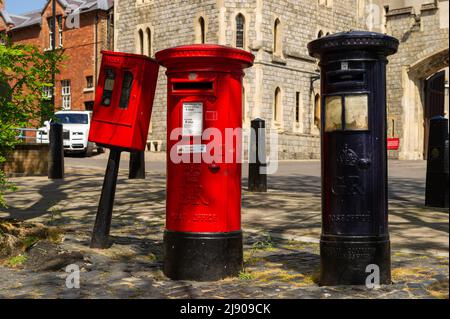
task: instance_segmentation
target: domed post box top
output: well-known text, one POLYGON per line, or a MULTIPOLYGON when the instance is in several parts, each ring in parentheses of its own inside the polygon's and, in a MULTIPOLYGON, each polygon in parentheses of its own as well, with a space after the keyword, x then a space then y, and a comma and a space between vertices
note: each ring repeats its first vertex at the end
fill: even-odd
POLYGON ((234 48, 225 46, 209 44, 194 44, 192 45, 179 46, 160 51, 155 54, 156 60, 163 66, 169 69, 169 71, 173 69, 180 70, 192 69, 203 70, 209 69, 230 71, 247 68, 253 65, 254 55, 244 50, 234 48))
POLYGON ((347 51, 358 50, 375 51, 380 53, 385 56, 391 55, 396 53, 400 42, 395 38, 381 33, 362 31, 349 31, 347 32, 341 32, 333 34, 314 40, 308 44, 308 50, 310 55, 320 59, 325 54, 340 51, 338 52, 347 51))

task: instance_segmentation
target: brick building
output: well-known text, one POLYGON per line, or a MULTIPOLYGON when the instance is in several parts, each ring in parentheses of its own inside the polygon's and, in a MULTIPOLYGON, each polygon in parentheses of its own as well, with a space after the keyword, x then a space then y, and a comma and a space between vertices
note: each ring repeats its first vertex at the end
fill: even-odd
MULTIPOLYGON (((33 44, 45 51, 54 48, 61 48, 66 58, 60 68, 60 74, 56 75, 55 100, 56 110, 65 109, 79 110, 92 109, 95 93, 95 88, 101 60, 100 50, 113 48, 113 0, 56 0, 56 19, 52 19, 52 0, 48 0, 41 10, 18 15, 10 14, 4 9, 8 6, 7 1, 13 0, 4 0, 3 8, 0 8, 0 33, 7 33, 13 43, 20 43, 33 44), (52 23, 56 23, 56 43, 52 44, 52 23)), ((51 98, 52 91, 50 87, 44 94, 47 98, 51 98)))
MULTIPOLYGON (((318 124, 319 112, 319 74, 316 60, 309 57, 306 46, 309 41, 326 34, 344 30, 365 28, 364 11, 360 0, 200 0, 175 0, 171 1, 155 0, 115 0, 115 50, 120 51, 146 54, 152 57, 156 51, 178 45, 204 42, 242 48, 256 55, 254 66, 246 71, 244 80, 243 127, 249 129, 250 120, 259 117, 265 119, 268 132, 278 132, 278 155, 280 159, 318 158, 320 141, 318 124)), ((166 83, 165 70, 161 67, 153 110, 150 140, 156 140, 164 149, 166 129, 166 83)))

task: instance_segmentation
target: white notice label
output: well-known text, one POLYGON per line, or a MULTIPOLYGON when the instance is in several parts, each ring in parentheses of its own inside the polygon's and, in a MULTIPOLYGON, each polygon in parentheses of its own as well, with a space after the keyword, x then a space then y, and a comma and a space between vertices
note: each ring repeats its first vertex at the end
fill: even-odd
POLYGON ((196 144, 192 145, 181 145, 177 146, 177 148, 178 154, 191 153, 202 153, 206 152, 206 145, 204 144, 196 144))
POLYGON ((189 102, 187 103, 183 103, 183 119, 182 134, 185 136, 201 136, 203 129, 203 103, 199 102, 189 102))

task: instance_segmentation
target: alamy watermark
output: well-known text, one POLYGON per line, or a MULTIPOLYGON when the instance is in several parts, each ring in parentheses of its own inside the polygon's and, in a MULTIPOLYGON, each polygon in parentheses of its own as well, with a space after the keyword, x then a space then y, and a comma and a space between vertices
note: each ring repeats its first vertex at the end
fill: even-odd
POLYGON ((66 277, 65 282, 66 288, 71 289, 79 289, 80 287, 80 269, 78 265, 74 264, 69 264, 65 269, 66 273, 68 273, 66 277))
POLYGON ((367 288, 372 289, 380 287, 380 269, 378 265, 374 264, 369 264, 368 266, 367 264, 365 271, 370 274, 366 277, 366 281, 365 284, 367 288))
MULTIPOLYGON (((223 130, 213 127, 203 130, 202 135, 191 136, 183 134, 183 128, 176 128, 172 130, 169 136, 170 141, 176 142, 168 149, 171 162, 176 164, 183 163, 204 163, 208 164, 233 163, 243 163, 243 151, 242 146, 243 132, 243 128, 226 128, 223 130)), ((249 163, 261 163, 260 174, 274 174, 278 168, 278 132, 269 132, 268 137, 269 155, 266 154, 266 139, 261 128, 257 133, 252 127, 248 139, 248 159, 249 163), (256 151, 256 144, 258 147, 256 151)))

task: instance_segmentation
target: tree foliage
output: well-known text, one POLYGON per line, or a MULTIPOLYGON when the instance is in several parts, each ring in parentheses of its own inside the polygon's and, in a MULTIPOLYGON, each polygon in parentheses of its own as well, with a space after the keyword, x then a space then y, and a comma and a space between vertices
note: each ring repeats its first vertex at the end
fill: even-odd
POLYGON ((16 128, 30 127, 31 123, 35 125, 39 125, 43 118, 50 118, 53 114, 52 108, 48 101, 44 100, 42 92, 45 87, 52 87, 52 72, 58 73, 58 64, 62 61, 63 57, 62 52, 57 50, 53 51, 41 52, 39 48, 35 46, 23 44, 12 44, 7 38, 3 37, 4 44, 0 44, 0 206, 6 207, 3 195, 6 189, 11 189, 12 185, 7 180, 1 168, 6 159, 6 155, 21 141, 15 137, 19 134, 16 128))

